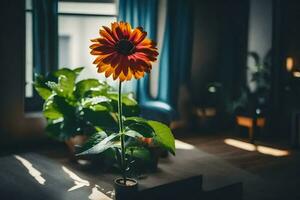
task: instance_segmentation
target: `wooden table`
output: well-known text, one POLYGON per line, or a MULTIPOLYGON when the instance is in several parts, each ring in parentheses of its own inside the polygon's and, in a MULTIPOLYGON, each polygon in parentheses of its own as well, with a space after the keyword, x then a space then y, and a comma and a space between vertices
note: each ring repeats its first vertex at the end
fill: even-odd
MULTIPOLYGON (((98 168, 80 165, 79 163, 70 162, 67 158, 53 159, 46 157, 36 152, 11 155, 0 158, 0 191, 1 199, 13 200, 17 199, 44 200, 83 200, 87 199, 96 200, 110 200, 113 196, 113 191, 112 180, 118 175, 108 172, 104 173, 98 168)), ((231 200, 241 198, 241 184, 236 183, 256 184, 259 180, 254 176, 242 170, 232 166, 226 162, 209 154, 203 152, 191 145, 177 141, 176 157, 170 156, 166 159, 160 161, 158 171, 152 174, 148 174, 147 178, 139 180, 139 185, 141 190, 154 194, 153 190, 165 188, 166 184, 169 184, 169 190, 173 188, 173 192, 177 192, 185 195, 189 200, 197 194, 196 187, 205 194, 217 197, 212 199, 218 199, 218 195, 229 195, 231 200), (195 188, 185 187, 186 191, 179 191, 171 184, 185 180, 190 177, 195 177, 199 184, 192 187, 195 188), (202 176, 198 176, 203 174, 203 182, 201 185, 202 176), (194 193, 189 190, 190 188, 194 193)), ((148 199, 154 197, 148 195, 148 199)), ((205 197, 200 199, 209 199, 205 197)))

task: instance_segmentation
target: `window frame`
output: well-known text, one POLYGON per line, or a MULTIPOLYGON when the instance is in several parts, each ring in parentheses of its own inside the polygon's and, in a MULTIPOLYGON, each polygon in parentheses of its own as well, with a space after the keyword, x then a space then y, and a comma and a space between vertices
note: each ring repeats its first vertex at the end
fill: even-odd
MULTIPOLYGON (((24 92, 25 105, 24 109, 25 113, 27 112, 31 112, 40 111, 43 104, 43 102, 34 88, 32 88, 32 96, 30 97, 26 97, 24 92)), ((36 45, 35 44, 35 31, 36 23, 34 23, 34 17, 36 13, 35 9, 32 6, 34 5, 31 5, 31 8, 25 8, 25 17, 27 13, 31 13, 32 27, 32 77, 33 77, 32 81, 34 81, 34 75, 36 70, 35 68, 36 64, 34 52, 35 52, 36 45)), ((24 80, 24 88, 26 91, 26 83, 27 85, 26 78, 24 80)), ((25 73, 26 71, 26 63, 25 65, 25 73)), ((32 83, 32 87, 34 87, 33 85, 32 83)), ((23 75, 26 76, 26 74, 23 75)))

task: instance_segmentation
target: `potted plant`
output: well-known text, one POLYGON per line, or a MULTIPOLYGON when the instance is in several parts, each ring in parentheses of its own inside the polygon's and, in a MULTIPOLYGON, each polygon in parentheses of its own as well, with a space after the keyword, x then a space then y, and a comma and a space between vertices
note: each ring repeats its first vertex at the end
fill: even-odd
MULTIPOLYGON (((54 71, 45 76, 41 75, 36 75, 34 86, 39 95, 43 98, 44 102, 43 109, 43 113, 47 120, 47 124, 46 131, 50 137, 63 141, 67 144, 71 152, 74 153, 75 149, 75 145, 80 145, 87 141, 90 136, 99 131, 114 128, 117 124, 116 91, 110 86, 106 82, 102 82, 96 79, 88 79, 77 81, 78 76, 84 68, 80 67, 73 70, 65 68, 54 71)), ((126 115, 128 116, 139 112, 137 102, 127 94, 123 94, 123 98, 127 103, 123 105, 126 109, 126 115)))
POLYGON ((265 57, 260 57, 258 53, 254 52, 248 52, 248 56, 251 62, 247 68, 247 84, 245 88, 241 88, 241 94, 239 98, 233 104, 233 110, 239 114, 250 115, 250 116, 257 115, 264 115, 264 113, 268 108, 268 103, 270 92, 270 85, 271 87, 270 78, 270 55, 269 51, 265 57))
POLYGON ((100 30, 100 37, 92 40, 93 44, 90 46, 91 50, 91 54, 97 56, 94 62, 97 66, 99 73, 105 73, 106 77, 112 76, 114 80, 119 80, 118 95, 118 131, 102 131, 93 135, 89 141, 85 144, 77 155, 93 154, 106 153, 108 150, 113 151, 116 159, 122 172, 122 177, 114 180, 116 199, 129 199, 133 198, 137 191, 138 185, 137 180, 128 177, 128 169, 130 169, 133 159, 139 157, 144 159, 149 158, 149 149, 145 148, 144 143, 152 143, 165 149, 175 155, 175 141, 170 129, 165 125, 157 121, 147 120, 140 117, 127 117, 123 115, 123 111, 122 82, 129 81, 133 78, 138 79, 143 77, 145 73, 149 73, 152 67, 151 63, 155 61, 158 54, 156 44, 151 40, 146 37, 147 33, 140 27, 132 29, 129 23, 123 22, 116 22, 111 24, 111 28, 103 26, 100 30))

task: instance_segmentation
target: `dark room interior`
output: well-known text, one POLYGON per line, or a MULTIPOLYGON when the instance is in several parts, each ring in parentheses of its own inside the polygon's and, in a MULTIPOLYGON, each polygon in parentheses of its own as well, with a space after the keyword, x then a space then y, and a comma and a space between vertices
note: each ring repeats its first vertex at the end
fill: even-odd
POLYGON ((300 0, 3 0, 1 8, 0 85, 0 199, 7 200, 149 200, 183 200, 300 200, 300 33, 300 0))

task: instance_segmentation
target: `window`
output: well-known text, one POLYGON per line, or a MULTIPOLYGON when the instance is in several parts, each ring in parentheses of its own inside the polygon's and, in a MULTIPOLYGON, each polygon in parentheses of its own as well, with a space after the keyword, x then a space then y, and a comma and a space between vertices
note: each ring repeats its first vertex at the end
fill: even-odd
POLYGON ((58 4, 58 25, 59 47, 59 68, 67 67, 70 68, 75 68, 81 66, 86 67, 78 79, 93 78, 97 78, 103 80, 107 80, 112 85, 116 84, 110 79, 106 79, 104 75, 97 73, 97 69, 92 63, 95 58, 95 56, 90 55, 90 51, 89 47, 91 43, 90 39, 98 37, 99 29, 102 26, 110 26, 111 22, 117 21, 117 12, 116 3, 110 3, 80 2, 60 1, 58 4))
MULTIPOLYGON (((117 7, 115 1, 111 0, 91 0, 87 1, 83 0, 60 0, 58 3, 58 47, 57 51, 58 57, 58 68, 74 68, 83 66, 86 67, 78 79, 95 78, 102 80, 106 80, 111 85, 116 86, 116 82, 110 78, 106 79, 104 75, 97 73, 97 69, 92 63, 95 57, 91 55, 89 47, 91 43, 90 39, 98 37, 99 29, 102 26, 110 26, 110 23, 117 20, 117 7)), ((35 41, 39 36, 36 32, 38 26, 35 20, 37 11, 35 0, 26 0, 26 41, 25 92, 25 111, 37 111, 41 109, 42 102, 33 88, 33 76, 38 70, 46 73, 47 69, 43 69, 44 65, 40 66, 42 70, 36 68, 34 51, 35 53, 40 46, 35 41)), ((133 84, 127 84, 127 91, 133 91, 133 84)))
POLYGON ((33 76, 33 15, 32 4, 32 0, 26 0, 26 8, 25 12, 26 16, 26 58, 25 77, 25 97, 28 98, 33 98, 33 88, 32 84, 33 76))

